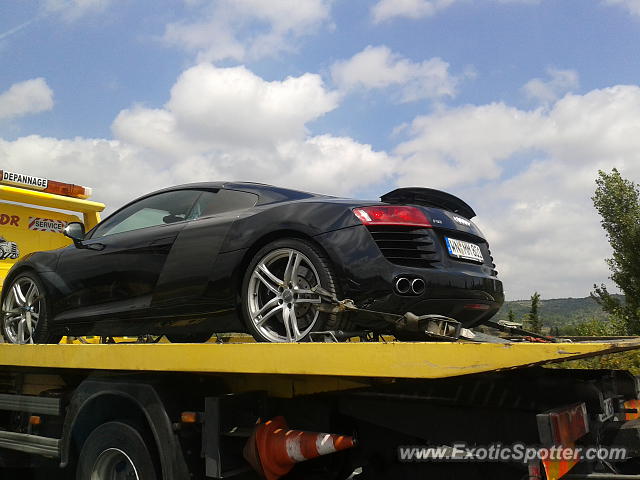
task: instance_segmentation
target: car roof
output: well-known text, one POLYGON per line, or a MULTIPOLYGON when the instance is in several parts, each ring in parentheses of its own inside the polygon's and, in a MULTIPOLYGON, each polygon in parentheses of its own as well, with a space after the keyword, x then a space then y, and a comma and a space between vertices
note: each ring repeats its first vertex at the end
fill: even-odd
POLYGON ((222 189, 236 190, 255 194, 259 196, 259 204, 266 204, 276 202, 299 200, 316 197, 328 197, 324 195, 273 186, 266 184, 250 182, 228 182, 220 181, 218 182, 203 182, 184 184, 174 186, 152 192, 143 197, 146 197, 160 193, 178 190, 191 189, 222 189))

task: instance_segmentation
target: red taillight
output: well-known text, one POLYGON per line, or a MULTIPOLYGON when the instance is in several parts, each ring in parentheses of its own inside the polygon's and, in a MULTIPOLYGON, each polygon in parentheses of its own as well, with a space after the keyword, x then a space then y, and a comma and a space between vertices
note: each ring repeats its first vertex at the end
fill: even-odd
POLYGON ((394 225, 417 226, 431 228, 431 224, 422 210, 416 207, 408 206, 369 206, 367 207, 360 207, 353 209, 354 213, 363 224, 368 225, 394 225))

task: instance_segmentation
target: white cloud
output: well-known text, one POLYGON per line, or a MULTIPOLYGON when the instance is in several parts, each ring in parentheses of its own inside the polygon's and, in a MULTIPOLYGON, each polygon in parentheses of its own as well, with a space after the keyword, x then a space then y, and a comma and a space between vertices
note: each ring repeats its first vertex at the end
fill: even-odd
POLYGON ((446 188, 469 182, 496 179, 501 175, 500 162, 510 157, 514 152, 531 148, 535 138, 545 126, 539 112, 524 112, 502 104, 490 104, 481 106, 466 106, 416 118, 411 125, 411 138, 397 147, 396 152, 406 158, 401 179, 406 182, 414 178, 425 178, 428 172, 429 183, 446 188))
POLYGON ((243 67, 217 68, 210 64, 200 64, 184 72, 171 90, 171 97, 163 109, 148 109, 140 107, 122 111, 118 116, 113 127, 117 136, 130 142, 152 148, 164 148, 164 142, 157 143, 158 136, 164 136, 166 141, 187 151, 201 152, 211 148, 222 148, 228 146, 236 148, 252 148, 260 146, 272 146, 277 142, 292 139, 304 139, 306 132, 305 124, 336 108, 337 104, 337 93, 326 91, 319 75, 307 73, 299 77, 289 77, 282 81, 267 82, 243 67))
POLYGON ((338 96, 324 86, 319 75, 307 74, 278 81, 267 82, 243 67, 217 68, 209 64, 201 64, 185 71, 173 86, 169 101, 159 109, 138 105, 120 112, 113 123, 114 140, 76 138, 66 140, 30 136, 11 141, 0 141, 0 164, 18 171, 86 185, 94 188, 96 201, 104 201, 113 209, 141 194, 161 187, 195 181, 230 180, 256 181, 331 194, 345 194, 391 178, 397 162, 395 158, 349 138, 330 135, 311 136, 305 125, 337 107, 338 96))
POLYGON ((579 87, 579 77, 577 72, 573 70, 563 70, 551 68, 547 69, 548 80, 544 80, 540 78, 535 78, 529 81, 522 87, 525 94, 529 99, 537 101, 543 104, 547 104, 556 100, 561 96, 579 87))
POLYGON ((294 50, 300 38, 313 32, 330 19, 330 0, 272 0, 268 2, 261 0, 213 0, 200 2, 186 2, 197 14, 198 20, 190 22, 181 21, 167 25, 164 37, 165 42, 196 53, 199 61, 216 61, 226 59, 241 60, 258 58, 274 55, 282 51, 294 50))
POLYGON ((223 143, 262 143, 304 136, 306 123, 321 116, 337 107, 337 94, 325 90, 322 80, 318 75, 307 73, 297 77, 289 77, 282 81, 266 82, 243 67, 229 68, 217 68, 209 64, 202 64, 184 72, 171 90, 171 98, 166 106, 175 116, 181 124, 195 136, 223 143))
POLYGON ((13 84, 9 89, 4 92, 0 93, 0 120, 4 119, 8 119, 49 110, 53 109, 53 92, 49 87, 44 78, 37 78, 13 84))
POLYGON ((379 23, 392 18, 399 17, 415 19, 434 15, 439 11, 447 8, 458 0, 380 0, 377 4, 373 6, 371 13, 375 23, 379 23))
POLYGON ((399 185, 428 185, 457 193, 471 203, 479 214, 480 223, 488 237, 509 297, 528 298, 535 288, 548 298, 586 295, 594 282, 605 281, 610 273, 602 259, 611 254, 591 201, 598 169, 609 170, 616 165, 631 179, 640 180, 640 86, 617 86, 580 95, 567 95, 545 110, 519 110, 500 103, 478 106, 465 106, 416 118, 411 127, 409 139, 397 147, 396 153, 404 158, 400 168, 399 185))
POLYGON ((408 102, 423 99, 435 99, 454 96, 459 79, 449 73, 449 64, 438 57, 420 62, 415 62, 394 53, 387 46, 368 46, 363 50, 347 60, 338 61, 332 65, 331 70, 333 81, 344 91, 368 89, 383 89, 391 86, 399 87, 399 101, 408 102))
POLYGON ((113 123, 113 130, 116 137, 126 143, 153 153, 158 160, 170 165, 178 159, 189 158, 196 163, 209 166, 204 168, 211 178, 218 177, 255 180, 331 193, 344 193, 379 180, 380 176, 391 175, 394 163, 388 155, 373 151, 370 146, 360 144, 349 138, 326 135, 311 137, 305 125, 337 107, 337 93, 326 90, 319 75, 309 73, 269 83, 243 67, 217 68, 210 64, 200 64, 183 73, 171 90, 171 98, 162 109, 151 109, 138 106, 121 112, 113 123), (371 175, 350 175, 357 164, 371 170, 371 175))
POLYGON ((631 14, 640 16, 640 0, 603 0, 605 4, 610 5, 621 6, 627 9, 631 14))
MULTIPOLYGON (((462 3, 466 0, 380 0, 371 8, 371 13, 374 23, 379 23, 396 18, 401 18, 418 19, 433 16, 439 12, 448 8, 457 3, 462 3)), ((524 4, 537 4, 542 0, 488 0, 503 4, 513 4, 517 3, 524 4)), ((608 0, 612 2, 617 0, 608 0)), ((472 3, 467 1, 466 3, 472 3)))
MULTIPOLYGON (((281 177, 283 183, 292 188, 300 188, 300 186, 312 191, 340 195, 349 195, 358 189, 390 180, 395 171, 397 160, 386 153, 374 151, 370 145, 362 144, 349 137, 337 137, 330 135, 322 135, 309 138, 303 142, 289 141, 278 146, 278 156, 283 158, 286 165, 290 165, 293 169, 281 177)), ((278 174, 271 176, 273 183, 277 183, 278 174)))
POLYGON ((79 184, 94 187, 95 201, 107 201, 110 210, 120 206, 133 197, 147 191, 170 185, 173 180, 169 171, 164 170, 156 162, 140 155, 139 151, 114 140, 94 139, 57 139, 32 135, 19 138, 13 141, 0 140, 0 160, 5 167, 14 171, 45 177, 55 180, 79 184))
POLYGON ((43 10, 45 14, 55 14, 67 21, 74 21, 88 14, 99 13, 104 12, 112 2, 112 0, 45 0, 43 4, 43 10))

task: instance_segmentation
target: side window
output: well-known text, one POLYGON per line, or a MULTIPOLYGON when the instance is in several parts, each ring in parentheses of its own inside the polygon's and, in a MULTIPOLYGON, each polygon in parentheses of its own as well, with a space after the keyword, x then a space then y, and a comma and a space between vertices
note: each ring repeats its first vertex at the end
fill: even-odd
POLYGON ((198 199, 189 215, 188 219, 194 219, 227 212, 245 209, 255 206, 258 200, 258 196, 251 193, 221 189, 216 192, 208 191, 203 191, 201 196, 198 199))
POLYGON ((96 228, 90 238, 96 238, 134 230, 187 220, 190 212, 193 210, 194 204, 202 192, 198 190, 180 190, 158 194, 141 200, 127 207, 106 220, 96 228))

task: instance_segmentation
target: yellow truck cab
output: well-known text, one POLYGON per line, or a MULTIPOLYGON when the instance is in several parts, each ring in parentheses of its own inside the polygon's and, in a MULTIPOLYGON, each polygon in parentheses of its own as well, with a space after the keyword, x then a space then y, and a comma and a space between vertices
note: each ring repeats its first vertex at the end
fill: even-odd
POLYGON ((71 241, 61 233, 68 222, 83 222, 87 230, 93 228, 100 220, 100 212, 106 208, 104 204, 88 200, 92 193, 90 188, 17 173, 0 169, 0 289, 12 265, 31 252, 61 248, 70 245, 71 241))

